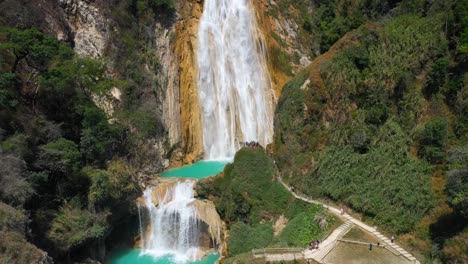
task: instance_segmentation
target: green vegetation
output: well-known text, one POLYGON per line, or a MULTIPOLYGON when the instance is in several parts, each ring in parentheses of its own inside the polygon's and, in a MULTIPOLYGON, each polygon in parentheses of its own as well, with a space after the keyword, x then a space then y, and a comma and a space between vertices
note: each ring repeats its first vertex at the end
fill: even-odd
POLYGON ((312 239, 319 239, 323 238, 325 232, 324 231, 331 227, 334 221, 333 217, 325 215, 324 211, 320 207, 316 206, 307 208, 306 211, 298 213, 292 218, 279 237, 275 239, 274 243, 283 246, 305 248, 309 244, 312 239))
POLYGON ((272 65, 286 74, 290 76, 292 76, 292 67, 291 67, 289 55, 280 49, 278 48, 273 48, 272 65))
POLYGON ((108 77, 106 64, 102 61, 76 55, 67 44, 63 44, 35 29, 0 28, 0 53, 2 60, 0 67, 0 177, 0 195, 2 210, 0 220, 2 228, 2 248, 1 259, 20 259, 15 251, 31 250, 31 255, 25 254, 24 263, 31 263, 41 256, 41 251, 27 242, 26 237, 35 236, 35 242, 57 260, 69 261, 80 256, 77 252, 96 246, 95 242, 104 241, 118 223, 130 216, 134 206, 133 202, 139 191, 134 179, 135 173, 119 155, 128 152, 134 145, 126 139, 130 129, 124 124, 116 122, 110 123, 105 113, 94 104, 91 95, 104 96, 112 87, 122 82, 108 77), (28 210, 30 219, 21 210, 28 210), (32 228, 32 234, 25 232, 32 228), (8 204, 17 208, 9 209, 8 204), (12 222, 14 212, 16 219, 12 222))
POLYGON ((226 166, 224 172, 224 176, 205 180, 197 185, 197 193, 201 197, 215 196, 214 202, 223 219, 227 220, 230 224, 229 256, 234 256, 258 248, 277 246, 293 246, 304 247, 313 239, 322 238, 335 219, 326 215, 324 211, 320 206, 308 204, 293 197, 280 183, 275 180, 275 169, 272 161, 262 149, 254 149, 244 148, 237 152, 233 163, 226 166), (275 237, 272 225, 281 214, 290 220, 280 236, 275 237))
POLYGON ((445 149, 447 142, 448 132, 447 127, 448 125, 446 119, 438 117, 440 118, 435 118, 427 122, 424 126, 423 130, 421 131, 420 138, 419 143, 420 141, 419 153, 418 153, 421 157, 425 158, 430 161, 435 162, 442 162, 445 158, 445 149))
POLYGON ((65 203, 59 210, 51 225, 50 231, 48 232, 48 236, 55 244, 58 249, 64 252, 68 252, 72 247, 81 246, 88 241, 94 239, 103 238, 107 229, 106 218, 106 213, 96 214, 92 213, 87 210, 83 210, 78 200, 73 200, 69 203, 65 203))
POLYGON ((162 77, 163 71, 154 51, 156 44, 155 29, 170 28, 175 22, 176 0, 126 0, 103 4, 107 8, 99 8, 109 25, 109 44, 100 58, 91 58, 75 54, 72 48, 72 33, 64 16, 66 7, 46 3, 39 8, 23 1, 6 0, 1 3, 0 26, 0 201, 27 213, 27 227, 30 233, 2 233, 0 262, 10 263, 17 258, 22 263, 32 263, 41 257, 41 251, 26 242, 31 240, 58 263, 84 262, 88 259, 104 261, 102 252, 110 249, 107 242, 134 232, 125 226, 132 226, 136 213, 134 201, 140 191, 137 184, 135 167, 151 164, 152 169, 158 170, 161 154, 147 143, 148 139, 161 139, 167 135, 161 120, 161 106, 163 90, 166 86, 162 77), (13 256, 17 252, 28 251, 35 253, 24 258, 13 256), (112 102, 112 109, 107 113, 97 106, 107 105, 112 102), (119 99, 114 98, 115 87, 122 93, 119 99), (63 33, 60 41, 49 35, 63 33))
POLYGON ((229 252, 230 256, 234 256, 242 253, 251 251, 253 249, 258 249, 267 247, 271 242, 273 238, 273 229, 271 223, 261 224, 252 227, 242 222, 237 222, 230 226, 230 230, 231 234, 229 244, 229 252))
POLYGON ((380 140, 378 144, 370 146, 370 150, 366 154, 356 153, 351 147, 331 147, 321 157, 317 171, 318 183, 322 194, 351 205, 355 209, 375 218, 379 225, 387 225, 393 230, 399 232, 408 232, 417 221, 434 205, 430 183, 430 167, 425 162, 415 160, 408 155, 408 139, 398 125, 390 121, 379 130, 380 140))
POLYGON ((449 202, 460 214, 466 218, 468 218, 468 149, 466 145, 465 146, 453 148, 449 153, 449 169, 446 176, 447 178, 447 185, 446 185, 448 196, 449 202))
POLYGON ((449 241, 450 260, 459 262, 464 256, 454 256, 464 248, 457 244, 465 238, 461 231, 466 224, 466 196, 464 156, 466 141, 466 57, 461 48, 466 25, 465 21, 467 1, 355 1, 351 3, 338 0, 320 3, 307 27, 321 44, 309 44, 312 49, 318 47, 322 53, 346 33, 335 51, 320 58, 320 62, 300 73, 284 86, 275 114, 274 156, 283 179, 300 191, 315 197, 329 198, 346 204, 392 233, 406 233, 407 242, 433 259, 449 259, 443 250, 435 252, 430 248, 441 248, 449 241), (453 227, 443 227, 446 218, 457 222, 453 227), (445 181, 448 201, 443 195, 445 181), (452 214, 445 201, 455 209, 452 214))

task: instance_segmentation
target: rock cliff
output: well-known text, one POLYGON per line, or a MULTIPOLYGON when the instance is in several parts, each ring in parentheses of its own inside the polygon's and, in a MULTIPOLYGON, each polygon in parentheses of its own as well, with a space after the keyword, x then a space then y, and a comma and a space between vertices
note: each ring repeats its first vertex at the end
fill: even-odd
POLYGON ((200 0, 192 0, 181 3, 180 13, 181 19, 176 26, 176 43, 175 52, 179 60, 179 71, 180 85, 179 89, 180 97, 180 120, 181 142, 182 151, 186 155, 183 159, 183 163, 191 163, 201 158, 203 154, 202 126, 198 93, 197 86, 197 79, 198 77, 196 52, 197 48, 197 40, 199 20, 202 13, 202 4, 200 0))
POLYGON ((110 21, 104 17, 103 13, 92 3, 95 1, 73 0, 59 0, 60 5, 64 9, 69 26, 72 30, 74 36, 73 38, 75 46, 74 49, 79 54, 95 57, 99 57, 103 55, 106 46, 109 39, 109 29, 110 21))

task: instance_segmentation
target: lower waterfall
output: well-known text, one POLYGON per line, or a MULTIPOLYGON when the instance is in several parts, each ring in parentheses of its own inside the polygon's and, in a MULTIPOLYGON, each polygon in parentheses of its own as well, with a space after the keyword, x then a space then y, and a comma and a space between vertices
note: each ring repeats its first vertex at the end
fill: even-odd
MULTIPOLYGON (((152 188, 145 190, 143 195, 148 213, 149 218, 148 220, 151 224, 149 230, 142 237, 142 253, 157 257, 171 254, 177 262, 193 260, 200 258, 200 251, 198 242, 199 232, 199 218, 197 210, 192 204, 194 200, 194 181, 186 181, 184 182, 177 182, 173 188, 168 188, 164 194, 157 198, 159 204, 158 208, 154 203, 153 198, 152 188)), ((158 193, 157 196, 162 195, 158 193)))

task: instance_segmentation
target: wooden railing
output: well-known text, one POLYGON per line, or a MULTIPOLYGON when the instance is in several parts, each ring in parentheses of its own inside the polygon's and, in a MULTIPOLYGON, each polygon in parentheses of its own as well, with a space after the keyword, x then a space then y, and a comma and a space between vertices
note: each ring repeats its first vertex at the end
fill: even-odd
POLYGON ((302 252, 305 250, 302 248, 263 248, 261 249, 252 249, 252 253, 254 257, 258 258, 259 257, 266 257, 266 255, 272 255, 291 254, 301 254, 302 256, 302 252))

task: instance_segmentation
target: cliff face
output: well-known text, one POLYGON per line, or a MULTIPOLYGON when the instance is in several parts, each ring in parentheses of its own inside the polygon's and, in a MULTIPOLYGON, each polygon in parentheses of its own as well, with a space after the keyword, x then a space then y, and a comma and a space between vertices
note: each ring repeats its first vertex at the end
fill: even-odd
POLYGON ((203 151, 202 126, 198 93, 197 86, 197 80, 198 76, 196 50, 197 52, 197 40, 199 20, 202 13, 202 4, 200 0, 183 1, 180 11, 182 19, 176 24, 176 41, 175 52, 179 60, 179 71, 180 85, 179 89, 180 97, 180 118, 181 146, 182 150, 185 155, 183 159, 183 163, 191 163, 201 158, 203 151))
POLYGON ((311 50, 307 48, 307 43, 308 39, 304 39, 301 34, 303 30, 299 24, 299 11, 295 8, 294 4, 288 5, 286 9, 275 1, 263 0, 258 1, 253 1, 253 5, 255 9, 258 23, 261 31, 262 31, 267 49, 268 59, 268 66, 272 82, 274 86, 276 96, 279 98, 283 87, 292 77, 296 73, 309 64, 310 64, 311 50))
POLYGON ((109 40, 109 20, 105 18, 99 8, 92 3, 95 1, 71 0, 59 0, 60 5, 65 11, 67 22, 73 33, 73 39, 75 46, 74 48, 77 53, 93 57, 99 57, 103 55, 106 46, 109 40))

